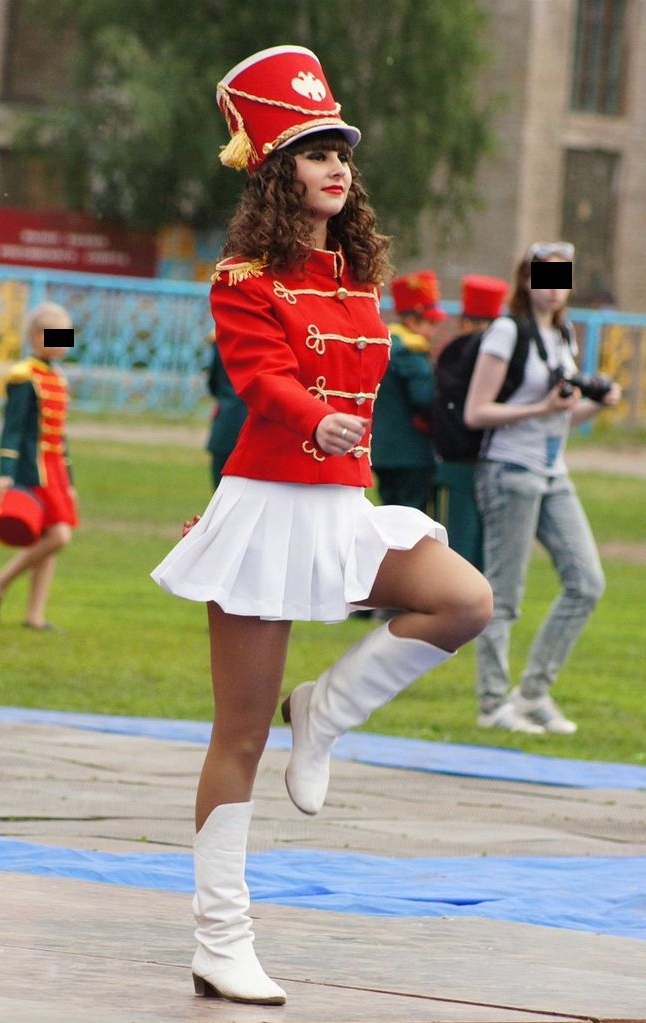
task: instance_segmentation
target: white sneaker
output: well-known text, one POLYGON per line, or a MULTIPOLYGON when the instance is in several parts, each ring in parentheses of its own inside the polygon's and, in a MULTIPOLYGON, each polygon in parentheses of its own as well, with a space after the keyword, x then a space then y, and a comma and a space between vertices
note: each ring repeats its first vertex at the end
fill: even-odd
POLYGON ((546 730, 542 725, 531 720, 524 716, 511 701, 509 699, 491 712, 478 714, 477 725, 483 728, 501 728, 516 732, 521 732, 529 734, 542 734, 546 730))
POLYGON ((517 687, 512 692, 510 698, 516 710, 524 717, 536 724, 540 724, 545 731, 557 734, 574 734, 577 730, 577 724, 566 718, 554 700, 546 693, 541 697, 533 699, 524 698, 517 687))

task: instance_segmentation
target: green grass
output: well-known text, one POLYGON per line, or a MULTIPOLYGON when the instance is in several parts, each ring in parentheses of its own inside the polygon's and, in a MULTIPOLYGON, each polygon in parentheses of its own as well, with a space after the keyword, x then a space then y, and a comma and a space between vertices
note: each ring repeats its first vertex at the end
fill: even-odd
MULTIPOLYGON (((205 607, 166 595, 149 579, 149 572, 173 545, 183 520, 203 508, 209 498, 209 470, 197 428, 195 449, 76 440, 73 449, 82 520, 71 547, 61 556, 48 610, 49 618, 66 629, 61 634, 36 634, 22 629, 26 582, 15 583, 3 602, 0 629, 0 704, 74 711, 209 720, 211 711, 205 607)), ((558 699, 581 727, 575 736, 521 736, 500 731, 486 733, 474 727, 473 650, 470 646, 436 672, 425 677, 371 717, 367 727, 371 731, 459 743, 476 743, 578 758, 646 763, 646 701, 644 697, 643 616, 646 576, 644 522, 646 515, 646 488, 643 480, 590 473, 574 477, 600 543, 631 544, 620 557, 604 560, 609 588, 558 680, 558 699)), ((317 623, 295 623, 285 678, 285 689, 314 676, 372 626, 366 620, 352 619, 335 627, 317 623)), ((539 550, 532 561, 522 615, 513 632, 512 662, 515 675, 556 586, 548 561, 539 550)))

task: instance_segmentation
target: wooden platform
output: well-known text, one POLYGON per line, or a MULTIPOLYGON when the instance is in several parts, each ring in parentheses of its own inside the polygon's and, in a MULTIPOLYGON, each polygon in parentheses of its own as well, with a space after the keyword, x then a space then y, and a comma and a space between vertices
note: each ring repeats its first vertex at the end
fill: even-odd
MULTIPOLYGON (((266 969, 289 993, 285 1007, 256 1007, 194 997, 191 984, 192 920, 188 895, 41 876, 0 873, 0 1020, 7 1023, 284 1023, 449 1023, 558 1023, 565 1020, 646 1021, 646 942, 577 931, 471 918, 387 918, 259 905, 252 907, 258 953, 266 969)), ((301 848, 342 849, 393 856, 512 855, 613 855, 621 871, 621 856, 646 854, 646 793, 529 786, 335 763, 330 801, 320 816, 311 820, 297 813, 285 796, 281 779, 287 754, 270 752, 264 759, 258 782, 251 849, 301 848)), ((192 838, 192 802, 203 749, 196 745, 41 726, 0 725, 1 811, 3 834, 39 843, 116 852, 189 850, 192 838)))

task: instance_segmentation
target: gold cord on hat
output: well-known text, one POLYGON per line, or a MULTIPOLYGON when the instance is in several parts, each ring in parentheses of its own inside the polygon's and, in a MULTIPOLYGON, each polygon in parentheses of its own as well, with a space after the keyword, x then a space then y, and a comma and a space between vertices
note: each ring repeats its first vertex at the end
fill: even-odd
POLYGON ((294 111, 302 114, 315 116, 322 112, 328 115, 339 114, 341 108, 339 103, 335 103, 333 107, 322 111, 321 108, 316 109, 306 108, 295 104, 291 104, 287 102, 254 95, 225 84, 221 82, 218 87, 218 91, 225 92, 230 96, 233 95, 250 101, 294 111))
MULTIPOLYGON (((217 96, 222 105, 223 111, 231 136, 229 143, 221 148, 220 159, 223 164, 236 170, 247 169, 250 163, 258 162, 259 157, 246 131, 243 119, 233 102, 232 95, 237 97, 261 104, 280 108, 311 116, 316 119, 311 123, 325 126, 337 124, 341 108, 340 104, 335 102, 333 107, 323 111, 281 101, 253 95, 220 82, 217 87, 217 96), (321 117, 321 113, 327 116, 321 117)), ((301 123, 283 132, 275 141, 263 145, 263 155, 267 155, 294 135, 303 131, 308 126, 301 123)))
POLYGON ((245 129, 243 119, 230 97, 228 87, 221 82, 217 88, 217 95, 222 104, 224 116, 231 135, 229 143, 220 148, 220 160, 223 165, 238 170, 246 169, 250 163, 257 162, 258 156, 254 146, 245 129))
POLYGON ((268 155, 286 143, 294 136, 302 134, 315 127, 339 127, 339 120, 338 116, 329 116, 327 117, 318 117, 312 121, 302 122, 292 126, 284 131, 274 140, 263 145, 263 155, 268 155))

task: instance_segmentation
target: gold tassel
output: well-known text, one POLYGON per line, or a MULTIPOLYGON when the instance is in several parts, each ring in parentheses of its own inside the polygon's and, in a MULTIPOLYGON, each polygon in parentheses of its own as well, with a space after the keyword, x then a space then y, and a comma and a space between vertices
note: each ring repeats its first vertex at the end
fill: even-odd
POLYGON ((253 145, 243 126, 234 132, 229 142, 226 146, 221 147, 220 156, 220 160, 224 166, 238 170, 242 170, 247 169, 250 163, 255 162, 258 158, 257 154, 253 145))
POLYGON ((230 142, 221 148, 220 159, 223 165, 238 170, 248 169, 250 163, 258 161, 258 155, 245 129, 243 119, 232 100, 227 87, 222 82, 218 84, 217 92, 218 102, 221 108, 231 135, 230 142))

